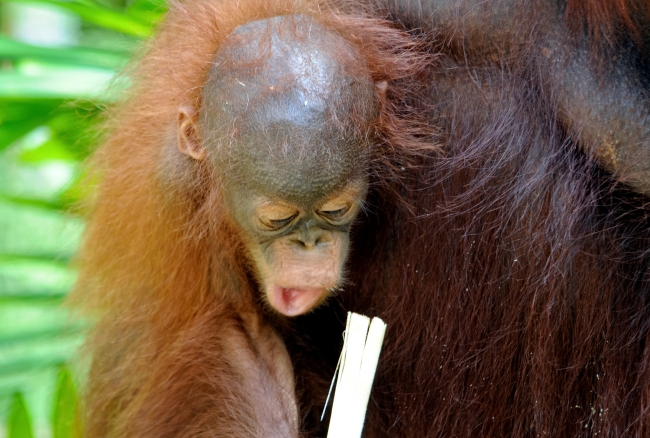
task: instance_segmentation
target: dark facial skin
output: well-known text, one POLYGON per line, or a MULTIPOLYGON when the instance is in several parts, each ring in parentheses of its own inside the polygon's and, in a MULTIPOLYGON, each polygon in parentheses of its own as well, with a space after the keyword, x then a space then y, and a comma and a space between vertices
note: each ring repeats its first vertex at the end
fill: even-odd
POLYGON ((330 292, 340 286, 343 276, 344 263, 348 253, 350 227, 358 213, 365 194, 366 181, 352 181, 341 190, 321 199, 297 205, 281 198, 273 199, 245 189, 229 192, 232 199, 229 203, 233 208, 236 221, 244 230, 249 251, 256 267, 257 278, 271 306, 285 315, 292 316, 306 312, 322 302, 330 292))
POLYGON ((179 150, 197 160, 207 158, 213 163, 221 179, 226 200, 234 221, 240 228, 254 268, 254 273, 269 304, 277 311, 288 316, 300 315, 314 308, 344 281, 344 266, 350 244, 350 229, 362 206, 367 189, 366 172, 372 126, 379 114, 376 86, 358 60, 363 58, 346 40, 303 16, 282 16, 250 23, 236 29, 225 41, 216 55, 203 94, 203 107, 198 113, 187 106, 179 111, 179 150))

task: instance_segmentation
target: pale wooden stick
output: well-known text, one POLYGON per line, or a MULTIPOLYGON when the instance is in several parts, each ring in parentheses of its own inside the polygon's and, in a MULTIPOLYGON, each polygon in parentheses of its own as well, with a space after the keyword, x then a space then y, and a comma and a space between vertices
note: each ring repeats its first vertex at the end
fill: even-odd
MULTIPOLYGON (((386 324, 380 318, 373 318, 372 323, 368 317, 349 312, 347 320, 343 349, 341 355, 340 363, 328 434, 328 438, 359 438, 361 435, 371 389, 386 328, 386 324)), ((333 378, 337 380, 337 372, 333 378)))

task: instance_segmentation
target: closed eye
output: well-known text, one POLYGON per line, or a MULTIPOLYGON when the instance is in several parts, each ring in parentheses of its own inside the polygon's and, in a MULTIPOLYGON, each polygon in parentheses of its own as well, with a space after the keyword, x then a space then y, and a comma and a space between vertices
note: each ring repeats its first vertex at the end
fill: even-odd
POLYGON ((293 220, 295 216, 292 216, 287 218, 281 219, 275 219, 269 221, 275 226, 279 228, 287 225, 293 220))
POLYGON ((337 221, 343 218, 343 217, 347 212, 349 210, 349 206, 347 206, 334 210, 324 210, 318 212, 318 214, 322 217, 331 221, 337 221))
POLYGON ((280 219, 275 219, 261 218, 260 221, 266 228, 272 231, 275 231, 285 227, 291 223, 296 218, 297 214, 284 218, 280 219))

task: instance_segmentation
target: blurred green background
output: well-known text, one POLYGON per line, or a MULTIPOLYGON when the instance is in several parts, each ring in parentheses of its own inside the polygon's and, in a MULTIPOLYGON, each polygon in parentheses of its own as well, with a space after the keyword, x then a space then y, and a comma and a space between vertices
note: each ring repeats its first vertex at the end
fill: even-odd
POLYGON ((98 143, 103 110, 119 92, 118 80, 108 89, 113 78, 152 30, 166 10, 164 0, 67 0, 6 1, 0 3, 0 438, 77 436, 75 415, 78 374, 67 365, 83 339, 84 324, 72 320, 61 305, 76 276, 71 264, 85 224, 73 209, 89 192, 83 184, 82 162, 98 143))

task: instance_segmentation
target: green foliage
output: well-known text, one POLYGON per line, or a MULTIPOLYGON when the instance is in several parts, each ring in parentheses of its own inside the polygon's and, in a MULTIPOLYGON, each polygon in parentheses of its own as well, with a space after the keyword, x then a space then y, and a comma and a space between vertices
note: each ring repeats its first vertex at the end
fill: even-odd
POLYGON ((32 431, 30 415, 27 409, 23 397, 17 393, 13 397, 13 401, 9 417, 8 426, 8 438, 31 438, 34 436, 32 431))
POLYGON ((69 264, 78 246, 83 229, 83 219, 69 212, 89 193, 81 164, 98 142, 103 108, 111 103, 120 85, 113 81, 115 73, 125 66, 132 52, 143 38, 149 35, 166 10, 164 0, 90 0, 10 0, 0 3, 3 33, 0 37, 0 436, 19 438, 46 436, 61 438, 80 436, 78 395, 70 369, 65 365, 82 342, 87 324, 73 320, 61 304, 74 282, 76 274, 69 264), (45 47, 20 41, 11 37, 12 11, 22 5, 40 6, 65 12, 79 23, 78 44, 59 47, 45 47))
POLYGON ((39 3, 43 3, 66 9, 76 14, 85 21, 108 29, 140 37, 145 37, 149 35, 152 30, 153 25, 160 15, 155 15, 156 7, 162 13, 159 4, 145 5, 145 12, 147 8, 151 15, 142 14, 143 11, 139 10, 135 13, 121 8, 112 8, 90 0, 79 0, 75 1, 59 0, 10 0, 16 3, 25 3, 30 4, 39 3))
POLYGON ((80 436, 80 428, 77 420, 78 408, 78 398, 76 389, 74 385, 72 377, 68 369, 64 366, 59 374, 56 394, 52 416, 52 426, 53 438, 71 438, 80 436))

